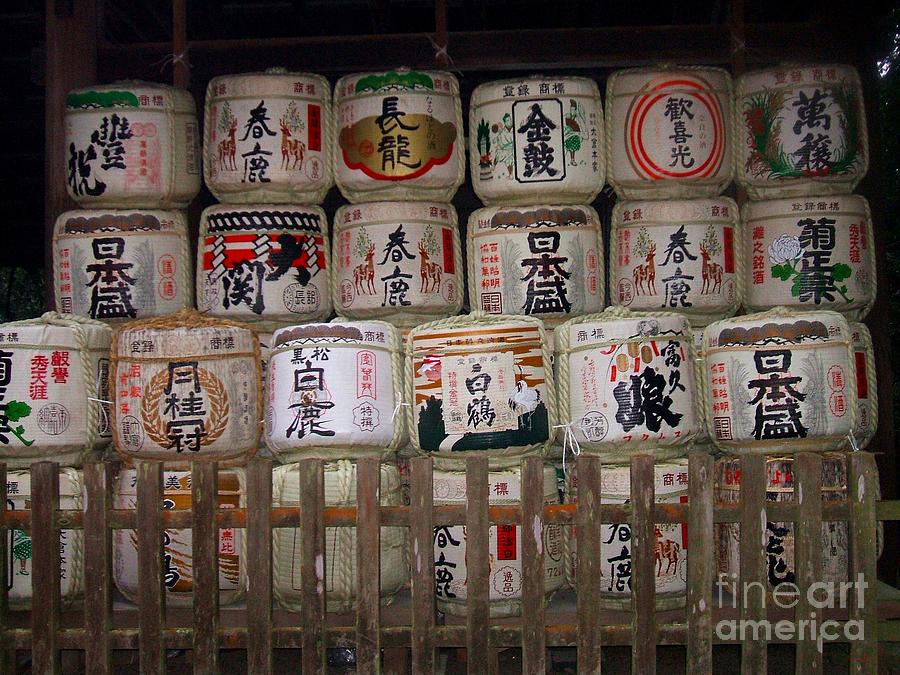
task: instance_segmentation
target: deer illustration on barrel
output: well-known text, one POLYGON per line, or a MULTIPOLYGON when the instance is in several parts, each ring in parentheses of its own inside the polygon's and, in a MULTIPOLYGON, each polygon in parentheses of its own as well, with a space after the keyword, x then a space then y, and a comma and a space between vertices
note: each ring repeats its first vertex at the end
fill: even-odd
POLYGON ((440 265, 434 262, 430 262, 428 253, 420 240, 418 247, 420 255, 420 272, 421 282, 420 293, 427 293, 439 290, 442 276, 442 271, 440 265))
POLYGON ((702 276, 703 282, 701 294, 714 294, 721 291, 723 269, 722 266, 716 263, 710 262, 711 255, 705 245, 701 243, 700 250, 702 257, 702 276))
POLYGON ((230 124, 227 138, 219 142, 218 147, 218 164, 220 170, 236 170, 236 138, 237 120, 232 117, 230 124))
POLYGON ((374 294, 376 290, 374 283, 374 263, 375 245, 371 244, 368 248, 365 257, 366 262, 360 264, 354 268, 354 287, 359 294, 374 294))
POLYGON ((287 125, 286 120, 282 117, 280 120, 280 128, 282 136, 281 146, 282 164, 282 169, 301 169, 306 149, 305 145, 300 139, 291 139, 291 132, 287 125))
POLYGON ((654 242, 649 248, 645 257, 645 263, 635 266, 633 270, 633 280, 637 294, 654 295, 657 293, 655 286, 656 271, 655 266, 656 244, 654 242), (644 284, 646 281, 646 290, 644 290, 644 284))

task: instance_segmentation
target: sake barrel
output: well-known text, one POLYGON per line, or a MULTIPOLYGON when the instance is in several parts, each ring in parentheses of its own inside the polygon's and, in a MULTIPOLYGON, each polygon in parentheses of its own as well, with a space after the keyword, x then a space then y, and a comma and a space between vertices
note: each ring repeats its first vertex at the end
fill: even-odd
POLYGON ((733 175, 732 144, 732 81, 727 71, 717 68, 672 66, 615 71, 607 80, 606 101, 607 179, 621 199, 670 199, 717 196, 729 185, 733 175))
MULTIPOLYGON (((600 572, 600 608, 626 610, 631 609, 632 591, 632 541, 631 526, 626 523, 599 524, 598 533, 591 532, 588 536, 599 536, 601 540, 599 568, 600 572)), ((657 610, 669 610, 684 607, 687 577, 688 532, 687 523, 658 523, 654 525, 655 591, 655 606, 657 610)), ((654 464, 654 494, 656 503, 684 503, 688 501, 688 464, 686 460, 654 464)), ((630 465, 604 465, 600 471, 601 504, 626 504, 631 502, 630 465)), ((577 563, 577 537, 586 535, 573 527, 568 530, 566 542, 566 574, 569 585, 576 587, 577 563)), ((577 470, 573 465, 568 471, 568 486, 567 496, 570 502, 577 502, 578 484, 577 470)))
POLYGON ((323 210, 315 206, 243 205, 237 206, 215 205, 204 210, 201 219, 197 263, 197 304, 199 309, 212 315, 252 322, 293 323, 327 318, 331 314, 330 267, 330 249, 327 218, 323 210))
POLYGON ((11 469, 28 468, 34 461, 53 461, 65 466, 80 466, 86 454, 104 447, 110 441, 110 427, 105 403, 110 399, 108 382, 111 329, 103 323, 68 314, 49 312, 37 318, 0 325, 0 459, 11 469))
POLYGON ((192 267, 185 214, 180 211, 127 210, 77 210, 63 213, 56 221, 53 238, 54 250, 54 292, 56 306, 63 311, 110 322, 164 315, 192 306, 193 294, 192 267))
MULTIPOLYGON (((523 578, 522 538, 535 535, 530 527, 524 529, 518 525, 491 525, 488 536, 489 569, 488 576, 488 598, 490 617, 517 616, 521 614, 523 578)), ((438 611, 454 615, 465 615, 467 611, 468 589, 466 527, 458 526, 435 527, 434 534, 435 586, 438 611)), ((523 491, 542 489, 545 504, 559 504, 555 469, 546 464, 543 471, 543 486, 523 485, 521 471, 517 468, 489 473, 488 501, 490 505, 521 504, 523 491)), ((544 525, 542 532, 542 543, 544 554, 544 591, 548 597, 564 586, 564 541, 562 525, 544 525)), ((467 505, 466 473, 435 470, 433 478, 433 501, 435 505, 467 505)))
POLYGON ((270 350, 267 388, 266 445, 283 461, 310 457, 341 458, 388 454, 400 446, 405 437, 405 422, 397 404, 402 400, 402 365, 397 332, 391 325, 380 321, 354 322, 349 321, 286 327, 275 332, 270 350))
POLYGON ((600 311, 604 307, 605 287, 604 255, 600 220, 595 210, 588 206, 536 206, 519 208, 492 207, 476 210, 470 216, 467 236, 470 300, 472 305, 489 314, 530 315, 554 324, 573 316, 600 311))
POLYGON ((289 71, 281 68, 273 68, 263 72, 226 75, 213 78, 207 86, 204 110, 204 180, 214 196, 223 203, 321 203, 333 181, 331 162, 333 117, 330 86, 323 76, 289 71))
POLYGON ((743 256, 750 264, 744 266, 745 306, 752 310, 762 310, 780 305, 804 310, 828 309, 841 312, 851 320, 858 320, 867 315, 875 301, 877 280, 871 216, 867 199, 856 195, 838 195, 749 202, 744 207, 743 256))
POLYGON ((441 320, 420 325, 410 332, 407 343, 406 399, 411 405, 406 408, 411 444, 415 449, 433 455, 442 468, 453 469, 468 456, 487 456, 495 469, 517 464, 524 455, 544 452, 554 441, 557 413, 550 354, 541 321, 529 317, 489 316, 477 313, 470 316, 441 320))
POLYGON ((334 222, 335 250, 333 254, 333 305, 342 315, 358 319, 379 318, 401 326, 410 326, 440 317, 459 314, 463 300, 463 269, 456 210, 451 204, 422 202, 373 202, 341 207, 336 212, 334 222))
POLYGON ((399 69, 391 72, 360 73, 342 77, 336 84, 334 96, 337 116, 335 150, 335 179, 342 194, 351 202, 397 200, 429 200, 449 202, 465 178, 465 153, 461 105, 458 81, 448 72, 399 69))
POLYGON ((857 71, 848 65, 784 65, 743 75, 737 80, 735 101, 736 151, 736 179, 752 199, 761 199, 849 193, 866 174, 869 160, 868 137, 861 85, 857 71))
POLYGON ((518 205, 537 203, 590 203, 596 198, 605 181, 605 148, 602 105, 596 81, 587 78, 537 75, 525 78, 490 82, 477 86, 472 94, 469 110, 469 157, 473 189, 486 205, 512 203, 518 205))
MULTIPOLYGON (((355 527, 326 527, 324 561, 317 561, 317 569, 323 573, 326 607, 329 612, 349 612, 355 609, 357 601, 357 536, 355 527)), ((301 528, 277 528, 273 533, 273 594, 280 605, 292 611, 301 611, 303 598, 300 560, 304 543, 301 528)), ((409 551, 408 530, 404 527, 380 527, 380 580, 379 589, 381 605, 388 605, 409 580, 409 551)), ((355 507, 357 503, 357 468, 350 461, 342 460, 337 462, 326 464, 324 470, 324 494, 326 507, 355 507)), ((275 469, 273 477, 274 482, 273 501, 276 507, 299 507, 302 497, 300 483, 300 464, 289 464, 275 469)), ((401 506, 400 476, 395 466, 383 463, 380 468, 380 506, 401 506)))
POLYGON ((73 90, 66 97, 65 126, 65 155, 69 196, 83 207, 184 208, 199 193, 201 165, 196 109, 193 97, 188 91, 161 84, 135 81, 121 81, 110 84, 73 90))
MULTIPOLYGON (((191 529, 166 529, 163 533, 163 551, 162 572, 166 607, 191 607, 193 602, 193 542, 191 529)), ((217 539, 219 605, 229 605, 243 598, 247 582, 246 547, 243 528, 219 528, 217 539)), ((133 603, 139 603, 139 583, 138 536, 134 530, 116 529, 113 535, 113 580, 120 593, 133 603)), ((193 502, 191 471, 163 471, 163 498, 160 507, 166 509, 191 510, 193 502)), ((218 472, 217 501, 219 509, 246 508, 245 476, 240 469, 218 472)), ((118 475, 113 496, 114 508, 132 510, 137 508, 137 472, 133 469, 123 468, 118 475)))
POLYGON ((871 335, 867 327, 861 323, 850 323, 851 341, 854 357, 857 393, 857 406, 856 425, 853 432, 853 436, 858 449, 864 449, 869 445, 877 430, 878 424, 878 403, 877 378, 874 357, 874 351, 871 335))
POLYGON ((618 202, 612 212, 610 283, 612 304, 642 311, 670 310, 683 314, 696 326, 735 314, 741 303, 739 278, 744 258, 736 254, 740 246, 739 209, 732 199, 722 197, 711 199, 618 202))
POLYGON ((220 466, 243 464, 254 455, 259 444, 263 405, 258 337, 244 324, 207 317, 192 310, 183 310, 170 316, 128 323, 116 330, 112 343, 110 371, 115 394, 112 418, 114 447, 127 462, 138 460, 163 460, 169 469, 188 469, 191 462, 218 462, 220 466))
POLYGON ((836 312, 792 312, 782 307, 766 312, 724 320, 706 327, 703 344, 706 361, 704 378, 706 422, 709 436, 720 449, 737 454, 836 450, 849 447, 849 437, 855 426, 857 402, 855 359, 850 348, 851 334, 846 320, 836 312))
MULTIPOLYGON (((31 607, 33 598, 33 556, 31 532, 17 529, 10 529, 5 533, 8 559, 7 578, 8 603, 12 609, 27 609, 31 607)), ((60 529, 59 534, 59 557, 60 595, 63 606, 68 606, 81 599, 84 591, 84 547, 82 530, 60 529)), ((6 474, 6 513, 34 509, 31 475, 30 471, 13 471, 6 474)), ((59 509, 81 511, 83 505, 81 473, 69 468, 62 468, 59 473, 59 509)))
POLYGON ((683 456, 702 425, 701 405, 696 383, 695 356, 690 326, 685 318, 674 313, 640 314, 614 308, 602 313, 574 319, 557 328, 555 337, 560 355, 559 376, 559 414, 563 424, 567 424, 581 452, 604 455, 608 459, 626 457, 638 452, 649 453, 659 460, 683 456))

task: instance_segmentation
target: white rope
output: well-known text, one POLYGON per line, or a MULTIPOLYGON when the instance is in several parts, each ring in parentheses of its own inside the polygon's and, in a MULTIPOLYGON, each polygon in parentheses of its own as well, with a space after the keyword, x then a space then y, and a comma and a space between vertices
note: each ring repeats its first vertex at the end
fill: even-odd
POLYGON ((569 451, 576 459, 581 453, 581 447, 572 428, 574 422, 570 421, 567 423, 553 425, 552 429, 564 429, 564 433, 562 461, 563 474, 567 476, 566 458, 569 451))

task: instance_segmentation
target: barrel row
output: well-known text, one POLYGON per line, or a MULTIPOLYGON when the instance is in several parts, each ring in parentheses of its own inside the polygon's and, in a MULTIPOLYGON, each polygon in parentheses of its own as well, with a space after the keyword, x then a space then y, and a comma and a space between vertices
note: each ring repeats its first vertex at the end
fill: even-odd
MULTIPOLYGON (((855 69, 842 65, 775 67, 744 75, 734 85, 728 72, 719 68, 667 66, 616 71, 607 79, 605 116, 597 83, 583 77, 539 76, 485 83, 472 92, 468 120, 468 152, 472 185, 484 204, 590 203, 607 180, 623 200, 719 196, 734 177, 753 199, 850 193, 867 171, 869 149, 859 78, 855 69)), ((66 99, 66 157, 69 194, 82 206, 184 208, 199 191, 201 174, 215 197, 225 203, 320 203, 334 181, 350 202, 401 200, 449 201, 465 178, 466 142, 458 81, 450 72, 405 70, 347 75, 336 82, 333 97, 328 80, 318 75, 275 70, 218 77, 209 82, 205 101, 202 150, 195 103, 189 92, 158 84, 126 81, 72 91, 66 99)))

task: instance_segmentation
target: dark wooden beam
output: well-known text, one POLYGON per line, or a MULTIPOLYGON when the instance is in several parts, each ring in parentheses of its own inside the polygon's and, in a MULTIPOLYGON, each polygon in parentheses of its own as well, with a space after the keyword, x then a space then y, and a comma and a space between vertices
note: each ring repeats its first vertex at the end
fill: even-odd
POLYGON ((97 0, 73 0, 67 3, 46 0, 45 139, 46 143, 45 158, 45 305, 49 310, 54 307, 52 276, 52 234, 55 220, 62 212, 76 206, 68 197, 64 141, 64 118, 66 93, 71 89, 96 83, 97 76, 97 53, 94 46, 98 44, 97 25, 97 0))

